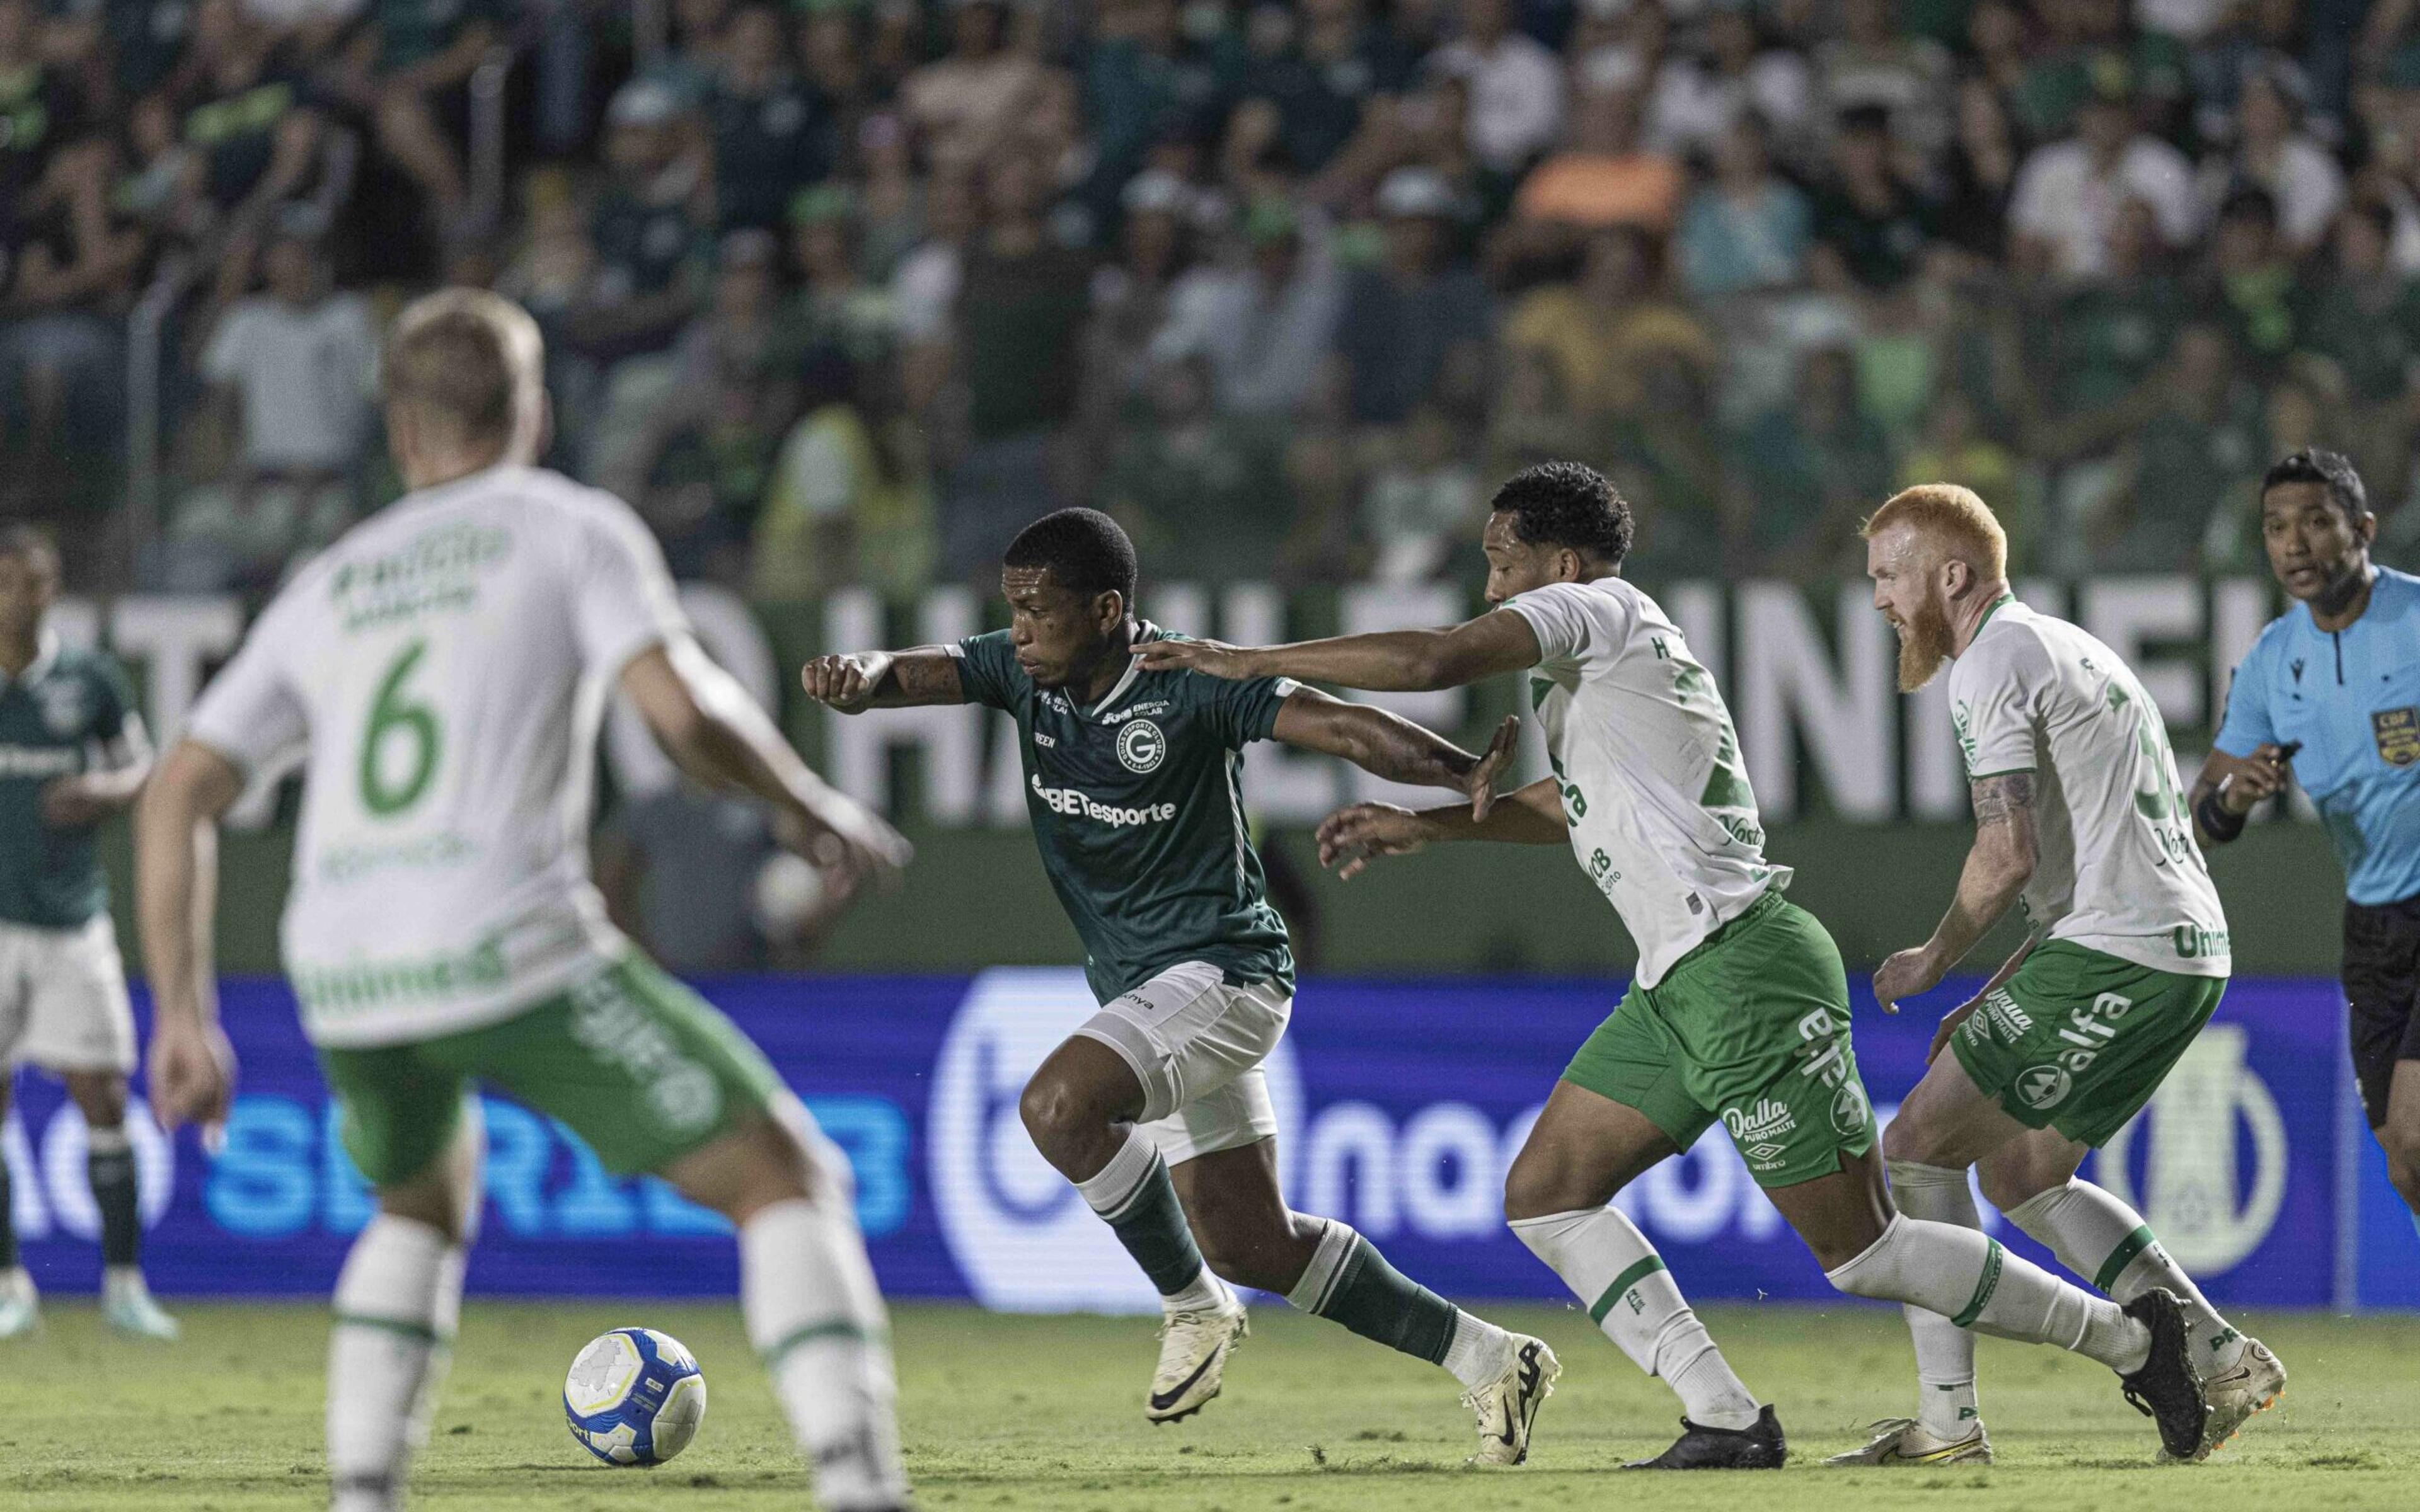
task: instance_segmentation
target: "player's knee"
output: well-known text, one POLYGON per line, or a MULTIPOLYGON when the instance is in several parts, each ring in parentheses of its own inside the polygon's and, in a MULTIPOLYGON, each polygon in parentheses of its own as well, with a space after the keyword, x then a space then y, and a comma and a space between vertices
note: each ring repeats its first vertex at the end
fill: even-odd
POLYGON ((1106 1126, 1109 1121, 1079 1090, 1062 1079, 1035 1077, 1025 1088, 1019 1099, 1019 1117, 1038 1148, 1048 1153, 1106 1126))
POLYGON ((1920 1116, 1913 1116, 1904 1108, 1883 1131, 1882 1146, 1885 1162, 1905 1162, 1927 1165, 1939 1165, 1940 1142, 1920 1116))
POLYGON ((1977 1181, 1984 1198, 2001 1211, 2010 1211, 2054 1188, 2065 1185, 2068 1179, 2064 1172, 2052 1176, 2021 1162, 1986 1161, 1977 1167, 1977 1181))
POLYGON ((1503 1196, 1504 1216, 1513 1221, 1602 1206, 1614 1193, 1603 1190, 1603 1181, 1589 1180, 1582 1164, 1561 1149, 1534 1143, 1524 1146, 1506 1173, 1503 1196))

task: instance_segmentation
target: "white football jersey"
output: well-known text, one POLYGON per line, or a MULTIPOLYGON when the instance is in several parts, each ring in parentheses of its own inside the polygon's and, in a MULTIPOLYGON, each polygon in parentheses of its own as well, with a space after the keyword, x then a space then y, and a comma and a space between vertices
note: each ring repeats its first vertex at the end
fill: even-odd
POLYGON ((252 769, 307 741, 303 800, 282 934, 284 959, 313 1041, 337 1047, 409 1042, 504 1019, 593 970, 623 948, 589 879, 587 846, 595 738, 612 678, 638 653, 688 633, 672 579, 647 528, 623 501, 539 469, 499 468, 411 495, 355 528, 298 575, 265 612, 193 711, 187 734, 252 769))
POLYGON ((2195 840, 2161 713, 2131 671, 2108 647, 2080 628, 2008 598, 1993 609, 1947 675, 1951 713, 1970 779, 2015 772, 2034 772, 2039 861, 2022 903, 2034 930, 2134 964, 2179 974, 2222 977, 2231 972, 2230 949, 2224 911, 2195 840))
POLYGON ((1544 655, 1529 674, 1529 702, 1542 717, 1575 856, 1632 933, 1640 952, 1637 980, 1652 989, 1687 950, 1768 891, 1787 887, 1792 872, 1763 859, 1763 833, 1730 717, 1711 675, 1694 658, 1676 625, 1650 596, 1618 577, 1583 583, 1558 583, 1515 596, 1503 606, 1528 621, 1544 655))

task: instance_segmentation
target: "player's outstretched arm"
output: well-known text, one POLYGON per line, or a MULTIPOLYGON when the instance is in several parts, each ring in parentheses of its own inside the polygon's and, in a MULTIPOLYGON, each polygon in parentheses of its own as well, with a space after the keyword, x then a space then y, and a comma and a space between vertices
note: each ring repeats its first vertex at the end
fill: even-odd
POLYGON ((1137 644, 1134 654, 1146 671, 1189 670, 1229 679, 1284 676, 1372 691, 1427 691, 1460 687, 1536 665, 1544 656, 1534 629, 1521 613, 1498 609, 1451 628, 1381 632, 1268 647, 1242 648, 1206 640, 1156 640, 1137 644))
POLYGON ((54 779, 44 787, 41 796, 43 823, 56 828, 71 828, 93 825, 132 807, 153 767, 153 752, 140 718, 130 713, 125 716, 117 737, 101 746, 101 763, 89 771, 54 779))
POLYGON ((967 701, 956 657, 940 646, 924 646, 898 652, 880 651, 819 656, 806 663, 800 678, 806 694, 839 713, 852 715, 872 708, 959 704, 967 701))
POLYGON ((153 1040, 147 1064, 149 1100, 154 1113, 167 1129, 189 1120, 211 1129, 225 1119, 236 1069, 233 1052, 219 1026, 212 944, 215 916, 218 821, 242 792, 242 773, 226 756, 188 739, 174 747, 143 791, 135 822, 137 913, 154 1004, 153 1040))
POLYGON ((1482 816, 1461 805, 1416 811, 1387 804, 1364 803, 1341 810, 1323 822, 1317 832, 1322 865, 1337 871, 1340 880, 1350 880, 1379 856, 1413 854, 1429 843, 1454 841, 1486 841, 1529 844, 1565 844, 1569 836, 1558 783, 1545 779, 1502 795, 1482 816))
POLYGON ((746 690, 690 640, 685 638, 653 647, 634 657, 621 673, 620 686, 672 759, 685 773, 713 788, 754 796, 789 821, 775 833, 797 833, 801 855, 853 886, 864 882, 893 883, 912 854, 912 846, 885 821, 830 785, 809 769, 746 690))
POLYGON ((1898 952, 1885 961, 1874 977, 1874 992, 1885 1011, 1895 1012, 1897 1000, 1929 991, 1961 961, 2014 903, 2034 873, 2039 853, 2035 813, 2035 773, 2024 770, 1975 779, 1970 788, 1978 829, 1951 904, 1931 937, 1924 945, 1898 952))
POLYGON ((2265 742, 2242 758, 2213 748, 2194 783, 2189 798, 2195 838, 2205 850, 2229 842, 2241 836, 2246 818, 2258 804, 2285 788, 2288 776, 2287 748, 2265 742))
POLYGON ((1296 688, 1279 708, 1271 737, 1286 745, 1340 757, 1388 780, 1453 790, 1466 795, 1473 814, 1483 818, 1495 801, 1494 781, 1513 759, 1520 720, 1510 715, 1502 721, 1485 751, 1476 756, 1413 722, 1381 709, 1340 701, 1314 688, 1296 688))

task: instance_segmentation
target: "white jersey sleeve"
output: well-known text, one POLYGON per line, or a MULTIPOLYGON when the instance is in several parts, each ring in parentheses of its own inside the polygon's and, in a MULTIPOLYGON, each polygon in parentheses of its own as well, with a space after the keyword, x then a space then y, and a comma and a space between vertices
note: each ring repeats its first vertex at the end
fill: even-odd
POLYGON ((291 607, 317 575, 305 571, 259 617, 237 653, 211 682, 188 716, 184 734, 232 761, 248 774, 258 772, 308 736, 308 714, 285 664, 284 650, 293 644, 291 607))
POLYGON ((2003 635, 1978 640, 1950 668, 1948 688, 1953 721, 1969 780, 2039 769, 2038 733, 2041 702, 2053 671, 2040 644, 2029 637, 2003 635))
POLYGON ((689 635, 689 625, 660 548, 634 510, 613 496, 591 492, 587 497, 593 507, 582 513, 570 564, 572 626, 583 666, 591 672, 613 678, 642 651, 689 635))
POLYGON ((1503 609, 1518 614, 1530 625, 1541 648, 1541 662, 1576 662, 1588 672, 1616 661, 1637 627, 1637 613, 1631 600, 1578 583, 1555 583, 1518 595, 1504 604, 1503 609))

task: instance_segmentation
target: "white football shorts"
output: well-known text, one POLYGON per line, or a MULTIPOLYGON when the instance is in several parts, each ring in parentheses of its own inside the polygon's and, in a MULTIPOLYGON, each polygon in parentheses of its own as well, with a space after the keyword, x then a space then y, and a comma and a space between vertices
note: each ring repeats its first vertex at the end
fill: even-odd
POLYGON ((1190 961, 1175 965, 1105 1006, 1075 1032, 1108 1045, 1126 1060, 1145 1091, 1141 1126, 1155 1140, 1169 1165, 1270 1138, 1279 1131, 1262 1063, 1280 1041, 1290 1016, 1292 996, 1276 981, 1230 984, 1218 965, 1190 961))

